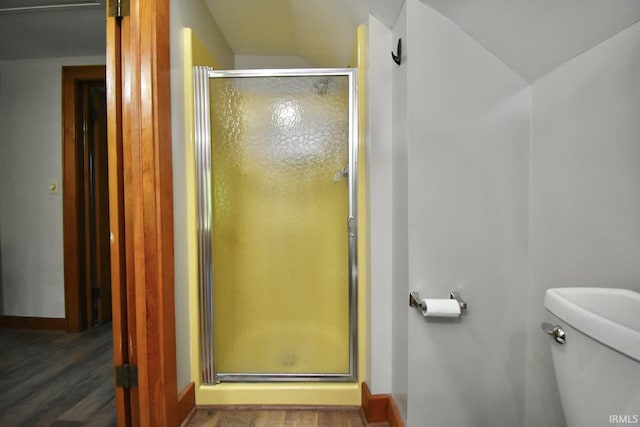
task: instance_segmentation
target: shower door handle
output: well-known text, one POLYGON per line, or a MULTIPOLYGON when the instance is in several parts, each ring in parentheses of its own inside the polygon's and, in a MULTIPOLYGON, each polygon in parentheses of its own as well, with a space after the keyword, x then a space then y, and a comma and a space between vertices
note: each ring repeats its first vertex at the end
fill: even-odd
POLYGON ((348 177, 349 173, 349 167, 347 166, 336 172, 334 176, 333 181, 335 183, 339 182, 343 177, 348 177))

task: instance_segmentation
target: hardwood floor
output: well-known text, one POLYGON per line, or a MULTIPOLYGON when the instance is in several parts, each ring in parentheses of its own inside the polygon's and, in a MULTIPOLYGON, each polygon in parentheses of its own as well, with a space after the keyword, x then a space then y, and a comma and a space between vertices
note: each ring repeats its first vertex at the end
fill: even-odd
POLYGON ((57 427, 74 426, 116 426, 111 323, 107 323, 81 333, 74 334, 57 331, 47 331, 0 329, 0 426, 6 427, 21 426, 53 426, 57 427))
MULTIPOLYGON (((116 425, 112 349, 112 337, 111 324, 107 323, 82 333, 72 334, 59 331, 0 329, 0 427, 38 426, 71 427, 84 426, 99 427, 116 425)), ((359 409, 311 408, 250 408, 225 408, 201 408, 183 425, 193 427, 387 427, 387 423, 363 424, 359 409)))
MULTIPOLYGON (((185 427, 363 427, 367 425, 362 420, 359 409, 316 409, 298 408, 294 409, 284 408, 226 408, 199 408, 193 416, 186 422, 185 427)), ((368 426, 388 426, 388 423, 375 423, 368 426)))

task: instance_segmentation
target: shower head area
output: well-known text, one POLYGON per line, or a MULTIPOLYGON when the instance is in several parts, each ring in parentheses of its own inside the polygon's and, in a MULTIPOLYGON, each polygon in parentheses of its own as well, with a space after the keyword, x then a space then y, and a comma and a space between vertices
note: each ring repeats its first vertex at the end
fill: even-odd
POLYGON ((332 79, 328 77, 322 77, 324 78, 320 78, 315 82, 313 84, 313 91, 319 95, 325 95, 329 92, 331 83, 332 83, 332 79))

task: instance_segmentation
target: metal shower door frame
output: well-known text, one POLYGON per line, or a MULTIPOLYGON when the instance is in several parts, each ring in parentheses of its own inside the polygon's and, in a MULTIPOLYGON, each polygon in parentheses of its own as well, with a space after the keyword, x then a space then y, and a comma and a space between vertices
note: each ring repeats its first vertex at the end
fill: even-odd
POLYGON ((200 347, 201 379, 203 384, 216 384, 222 382, 350 382, 357 381, 358 373, 357 277, 357 204, 358 140, 357 75, 355 69, 332 68, 243 70, 214 70, 209 67, 193 67, 194 87, 194 120, 197 215, 199 300, 200 306, 200 347), (313 77, 348 76, 349 91, 348 186, 348 209, 347 228, 349 252, 349 372, 344 374, 304 373, 288 373, 272 374, 248 373, 234 374, 217 372, 215 368, 213 278, 213 220, 211 139, 211 120, 209 79, 218 78, 294 77, 313 77))

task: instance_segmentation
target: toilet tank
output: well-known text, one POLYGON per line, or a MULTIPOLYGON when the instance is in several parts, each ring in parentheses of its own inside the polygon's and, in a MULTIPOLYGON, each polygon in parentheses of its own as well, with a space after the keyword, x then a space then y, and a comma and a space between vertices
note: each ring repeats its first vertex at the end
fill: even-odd
POLYGON ((555 372, 563 408, 568 427, 599 427, 613 425, 640 425, 640 293, 622 289, 572 287, 551 289, 546 292, 544 304, 548 312, 547 321, 564 329, 566 341, 562 345, 550 339, 555 372))

